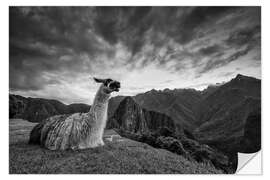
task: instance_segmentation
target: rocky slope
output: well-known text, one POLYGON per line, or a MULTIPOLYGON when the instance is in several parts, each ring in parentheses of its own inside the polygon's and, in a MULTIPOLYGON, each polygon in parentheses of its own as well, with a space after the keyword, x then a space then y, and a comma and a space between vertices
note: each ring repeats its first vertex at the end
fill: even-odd
POLYGON ((151 111, 147 110, 143 108, 131 97, 125 97, 121 102, 114 114, 109 120, 107 124, 107 129, 114 129, 122 136, 141 142, 146 143, 156 148, 162 148, 183 156, 187 158, 192 161, 202 162, 207 163, 214 165, 217 169, 221 169, 227 173, 233 173, 236 167, 236 163, 229 163, 229 158, 224 154, 206 145, 202 144, 195 140, 191 133, 176 122, 168 116, 159 112, 151 111))
MULTIPOLYGON (((207 144, 216 149, 223 152, 228 157, 231 164, 229 167, 230 170, 234 169, 237 164, 237 152, 250 153, 256 152, 261 149, 261 80, 243 75, 238 75, 230 81, 216 86, 211 86, 203 91, 187 90, 168 90, 158 91, 154 90, 132 97, 139 107, 145 111, 155 111, 167 116, 170 118, 177 129, 185 132, 186 131, 198 141, 203 144, 207 144)), ((132 110, 132 108, 126 108, 130 105, 125 105, 118 101, 120 108, 116 110, 114 116, 119 118, 124 117, 139 117, 143 122, 147 122, 140 108, 135 108, 138 110, 132 110), (122 116, 121 114, 126 114, 122 116)), ((138 124, 139 120, 133 121, 128 121, 133 124, 138 124)), ((130 130, 123 125, 123 129, 130 130)), ((211 154, 217 155, 215 152, 211 154)), ((170 129, 175 130, 175 128, 170 129)))
MULTIPOLYGON (((226 151, 232 151, 232 149, 242 152, 246 151, 254 146, 256 149, 260 149, 260 143, 255 136, 250 138, 256 134, 260 134, 261 130, 259 125, 261 121, 260 117, 261 105, 261 80, 251 77, 238 74, 235 78, 228 82, 209 87, 203 91, 197 91, 193 89, 178 89, 172 90, 166 89, 162 91, 153 90, 132 97, 141 107, 147 110, 159 112, 170 117, 176 125, 193 132, 198 139, 202 142, 214 145, 226 151), (235 146, 241 142, 246 142, 246 136, 247 132, 253 132, 248 137, 255 141, 248 148, 246 143, 242 146, 235 146), (257 124, 256 129, 249 130, 249 119, 254 119, 252 123, 257 124), (229 141, 229 146, 223 146, 224 144, 228 144, 229 141), (245 150, 238 149, 240 147, 244 148, 245 150)), ((114 97, 109 101, 116 106, 120 104, 124 97, 114 97)), ((114 107, 111 111, 118 109, 114 107)), ((112 111, 110 114, 114 114, 112 111)))
MULTIPOLYGON (((194 129, 196 126, 196 115, 195 117, 197 105, 201 100, 202 96, 200 92, 193 89, 176 89, 172 90, 166 89, 162 91, 153 90, 133 96, 133 99, 142 107, 148 110, 152 111, 159 112, 168 116, 174 120, 178 124, 179 124, 187 129, 194 129)), ((119 97, 117 96, 110 99, 110 103, 115 105, 113 108, 109 107, 109 117, 114 114, 115 109, 116 110, 115 106, 119 105, 123 97, 119 97)))
POLYGON ((123 129, 130 132, 137 133, 146 133, 150 132, 155 131, 159 128, 164 127, 166 127, 175 132, 177 127, 174 121, 168 116, 164 114, 157 112, 147 110, 143 108, 135 102, 133 98, 129 97, 125 97, 121 102, 114 114, 109 120, 108 124, 108 128, 114 128, 123 129))
POLYGON ((248 151, 251 152, 256 149, 260 149, 260 141, 258 141, 259 135, 261 131, 260 125, 261 121, 261 81, 257 79, 241 75, 237 75, 236 77, 227 83, 221 86, 212 93, 205 97, 204 97, 199 106, 198 118, 200 123, 194 131, 195 136, 202 142, 217 146, 224 151, 244 152, 248 151), (251 130, 250 124, 254 124, 251 130))

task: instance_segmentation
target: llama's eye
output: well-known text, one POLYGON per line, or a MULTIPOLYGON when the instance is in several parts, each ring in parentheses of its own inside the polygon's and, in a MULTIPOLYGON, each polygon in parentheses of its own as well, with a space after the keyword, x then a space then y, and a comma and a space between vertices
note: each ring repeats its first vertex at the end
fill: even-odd
POLYGON ((105 83, 105 87, 106 85, 107 87, 112 80, 111 79, 107 79, 105 83))

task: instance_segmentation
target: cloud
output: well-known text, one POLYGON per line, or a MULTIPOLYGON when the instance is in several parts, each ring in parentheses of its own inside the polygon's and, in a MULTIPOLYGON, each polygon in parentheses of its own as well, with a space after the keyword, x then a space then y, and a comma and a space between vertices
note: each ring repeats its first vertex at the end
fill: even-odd
POLYGON ((256 57, 260 57, 261 43, 261 30, 260 25, 256 25, 256 26, 246 28, 238 29, 237 30, 230 33, 228 37, 225 41, 226 47, 222 48, 220 48, 220 46, 215 45, 200 49, 199 52, 205 55, 211 55, 211 54, 220 52, 220 54, 218 54, 209 60, 199 72, 198 78, 201 74, 202 74, 206 73, 214 69, 219 68, 228 64, 233 61, 238 60, 239 58, 244 56, 251 52, 252 50, 257 49, 256 54, 254 60, 258 60, 257 59, 256 57), (227 57, 223 57, 226 53, 227 57))
POLYGON ((228 47, 229 46, 241 47, 245 45, 252 46, 254 46, 260 42, 260 39, 261 29, 260 25, 258 25, 254 27, 244 28, 231 33, 228 39, 227 38, 225 42, 227 43, 228 47))
POLYGON ((220 72, 222 73, 218 74, 218 76, 223 77, 228 77, 236 74, 236 72, 220 72))
POLYGON ((229 55, 228 57, 224 58, 217 58, 219 59, 214 58, 208 61, 203 68, 199 71, 199 75, 206 73, 214 69, 216 69, 226 65, 233 61, 234 61, 243 56, 247 55, 250 50, 250 47, 248 47, 242 50, 237 51, 229 55))
POLYGON ((203 26, 208 24, 214 21, 232 8, 226 7, 196 7, 189 13, 183 16, 181 21, 177 24, 177 28, 173 33, 173 35, 178 34, 177 39, 180 43, 184 44, 189 42, 195 38, 199 37, 199 29, 203 26))
POLYGON ((221 45, 214 44, 216 45, 207 46, 209 47, 204 47, 199 50, 199 53, 205 56, 214 54, 220 52, 222 50, 220 46, 221 45))
MULTIPOLYGON (((10 89, 15 92, 35 94, 39 91, 39 95, 52 94, 53 88, 65 91, 70 95, 72 90, 77 91, 82 88, 89 88, 93 86, 87 86, 80 80, 95 75, 102 77, 110 77, 119 79, 129 84, 128 77, 135 81, 140 78, 144 85, 150 84, 158 88, 165 85, 159 82, 152 83, 153 78, 142 78, 140 73, 143 72, 150 77, 147 71, 163 74, 165 83, 167 77, 189 76, 195 78, 217 70, 226 66, 230 63, 245 57, 251 57, 258 62, 260 58, 260 35, 260 7, 9 7, 9 54, 10 58, 9 75, 9 81, 10 89), (78 82, 76 89, 67 88, 66 85, 73 82, 78 82)), ((173 84, 176 82, 169 80, 167 84, 173 84)), ((136 90, 143 90, 143 87, 137 87, 136 90)), ((130 93, 132 88, 126 87, 130 93)))

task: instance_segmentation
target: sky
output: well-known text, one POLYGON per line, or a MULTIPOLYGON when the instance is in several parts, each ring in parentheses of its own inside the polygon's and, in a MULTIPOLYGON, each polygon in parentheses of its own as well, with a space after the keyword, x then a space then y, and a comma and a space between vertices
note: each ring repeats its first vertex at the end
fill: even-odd
POLYGON ((112 95, 133 95, 154 89, 158 90, 180 88, 193 88, 201 90, 212 84, 224 82, 229 80, 240 74, 261 78, 261 7, 256 7, 9 7, 9 87, 10 93, 30 97, 56 99, 66 104, 75 103, 84 103, 91 104, 99 85, 93 81, 92 77, 105 78, 111 78, 121 82, 121 91, 112 95))

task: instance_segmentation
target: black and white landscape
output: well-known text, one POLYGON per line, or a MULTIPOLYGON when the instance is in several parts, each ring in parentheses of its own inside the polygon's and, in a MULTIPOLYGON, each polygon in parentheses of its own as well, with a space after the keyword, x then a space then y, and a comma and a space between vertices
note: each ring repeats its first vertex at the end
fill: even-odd
POLYGON ((9 47, 10 51, 9 70, 9 113, 10 119, 9 144, 10 173, 42 173, 133 174, 188 174, 235 173, 237 166, 237 152, 252 153, 261 150, 261 12, 260 7, 9 7, 10 25, 9 47), (28 144, 30 132, 37 123, 43 122, 56 115, 67 116, 76 113, 88 113, 99 86, 92 80, 93 76, 103 78, 112 78, 121 82, 120 92, 113 92, 108 102, 108 120, 103 137, 105 145, 94 148, 78 150, 53 151, 37 145, 28 144))

